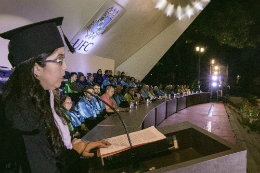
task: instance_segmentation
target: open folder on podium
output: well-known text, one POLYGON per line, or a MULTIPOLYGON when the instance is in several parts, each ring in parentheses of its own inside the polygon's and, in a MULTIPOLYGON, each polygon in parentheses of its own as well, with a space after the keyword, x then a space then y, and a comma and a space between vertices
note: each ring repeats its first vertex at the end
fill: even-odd
MULTIPOLYGON (((135 132, 129 133, 130 139, 132 143, 132 146, 135 147, 161 140, 166 139, 166 136, 164 135, 160 132, 153 126, 152 127, 146 128, 146 129, 135 132)), ((125 135, 121 135, 119 136, 113 137, 106 139, 104 139, 112 144, 107 148, 100 148, 100 154, 102 158, 113 155, 117 153, 130 149, 130 145, 126 133, 125 135)))

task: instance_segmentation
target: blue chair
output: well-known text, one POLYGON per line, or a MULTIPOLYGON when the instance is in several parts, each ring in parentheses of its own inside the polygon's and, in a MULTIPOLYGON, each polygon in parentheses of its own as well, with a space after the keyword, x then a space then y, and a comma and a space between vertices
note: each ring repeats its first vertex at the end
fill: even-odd
POLYGON ((11 77, 12 71, 10 68, 2 66, 0 66, 0 77, 3 78, 8 78, 10 75, 11 77))

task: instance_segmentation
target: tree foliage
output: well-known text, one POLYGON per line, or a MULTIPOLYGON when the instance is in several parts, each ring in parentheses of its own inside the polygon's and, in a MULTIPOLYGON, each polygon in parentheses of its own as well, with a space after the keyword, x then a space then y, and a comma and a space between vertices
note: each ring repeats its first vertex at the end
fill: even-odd
POLYGON ((235 0, 213 0, 202 12, 188 29, 186 33, 186 37, 189 37, 193 34, 202 34, 208 37, 215 38, 220 45, 226 45, 237 48, 242 48, 250 46, 250 47, 254 47, 258 45, 260 41, 260 4, 259 0, 235 0))

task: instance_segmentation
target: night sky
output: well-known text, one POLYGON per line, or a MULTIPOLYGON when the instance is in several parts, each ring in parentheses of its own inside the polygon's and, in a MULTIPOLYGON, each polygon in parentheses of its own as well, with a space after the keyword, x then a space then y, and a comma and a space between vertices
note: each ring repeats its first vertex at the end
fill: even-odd
POLYGON ((239 88, 246 92, 253 92, 253 94, 260 94, 260 64, 260 0, 238 0, 234 1, 228 0, 212 0, 209 4, 194 21, 176 42, 171 47, 147 75, 142 82, 149 84, 157 85, 161 83, 166 84, 186 84, 190 85, 196 82, 198 75, 198 53, 195 51, 197 45, 205 48, 205 52, 200 54, 201 60, 201 75, 202 89, 207 89, 206 85, 209 74, 209 66, 211 59, 215 59, 218 64, 228 66, 229 73, 228 76, 228 83, 231 87, 233 89, 239 88), (241 76, 239 83, 236 83, 237 75, 241 76))

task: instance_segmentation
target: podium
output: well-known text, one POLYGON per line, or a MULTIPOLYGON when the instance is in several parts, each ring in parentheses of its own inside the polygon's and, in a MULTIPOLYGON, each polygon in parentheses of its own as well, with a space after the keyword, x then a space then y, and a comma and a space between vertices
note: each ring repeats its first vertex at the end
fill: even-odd
POLYGON ((134 159, 131 158, 131 150, 127 150, 109 157, 102 159, 105 165, 102 166, 101 158, 97 158, 91 165, 90 163, 91 170, 95 170, 94 172, 98 173, 109 172, 107 173, 127 172, 153 172, 157 173, 162 172, 191 173, 207 173, 211 172, 232 173, 230 172, 242 173, 246 173, 247 157, 246 159, 247 152, 246 150, 227 141, 207 131, 188 122, 184 122, 176 125, 167 126, 157 129, 166 136, 166 139, 152 143, 136 147, 135 150, 136 155, 134 159), (139 164, 139 168, 132 168, 133 161, 139 164))

